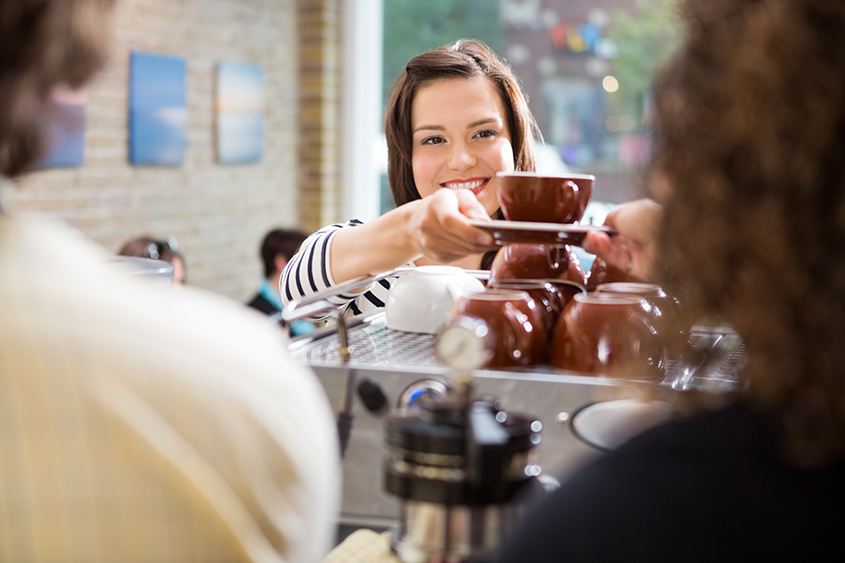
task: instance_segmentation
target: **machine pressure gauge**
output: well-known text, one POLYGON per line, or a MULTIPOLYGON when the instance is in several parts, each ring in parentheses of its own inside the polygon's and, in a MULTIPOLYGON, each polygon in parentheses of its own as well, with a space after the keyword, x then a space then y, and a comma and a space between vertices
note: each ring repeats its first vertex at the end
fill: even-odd
POLYGON ((491 343, 488 326, 484 321, 475 318, 462 316, 455 319, 443 328, 438 335, 435 344, 435 353, 440 360, 453 369, 460 371, 471 371, 483 367, 492 357, 491 343))

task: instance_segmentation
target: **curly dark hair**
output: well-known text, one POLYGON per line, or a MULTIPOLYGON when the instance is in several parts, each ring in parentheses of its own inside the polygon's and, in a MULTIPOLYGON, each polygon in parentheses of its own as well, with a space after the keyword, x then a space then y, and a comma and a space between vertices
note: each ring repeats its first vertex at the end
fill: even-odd
POLYGON ((845 3, 826 0, 692 0, 686 4, 687 41, 659 79, 656 98, 654 170, 673 188, 666 204, 660 256, 663 281, 687 285, 702 310, 722 316, 744 339, 749 360, 742 374, 749 384, 744 397, 776 426, 786 458, 796 465, 820 465, 845 451, 845 172, 845 3))
POLYGON ((14 176, 24 171, 38 158, 44 147, 44 128, 42 121, 49 112, 48 95, 57 85, 65 85, 75 88, 84 85, 105 62, 109 37, 105 18, 115 0, 0 0, 0 107, 3 113, 0 117, 0 174, 14 176))
POLYGON ((494 83, 506 112, 516 170, 533 171, 535 167, 535 149, 534 138, 540 135, 538 127, 528 107, 527 99, 513 72, 481 41, 466 39, 416 56, 407 63, 405 70, 392 87, 387 108, 384 127, 388 149, 388 177, 396 206, 421 198, 414 181, 412 165, 413 137, 411 119, 413 102, 419 89, 437 80, 448 78, 472 78, 485 75, 494 83))

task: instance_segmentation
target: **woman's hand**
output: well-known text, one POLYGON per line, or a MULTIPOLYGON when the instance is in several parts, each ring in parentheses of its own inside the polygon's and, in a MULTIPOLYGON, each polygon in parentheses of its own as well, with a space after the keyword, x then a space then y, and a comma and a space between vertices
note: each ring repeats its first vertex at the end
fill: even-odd
POLYGON ((330 254, 331 271, 335 284, 357 277, 375 275, 423 258, 427 261, 439 263, 454 263, 468 257, 480 254, 495 247, 491 235, 467 224, 467 218, 490 220, 488 215, 473 193, 466 190, 441 189, 428 197, 405 204, 368 223, 352 228, 339 230, 333 237, 330 254))
POLYGON ((641 199, 622 204, 608 215, 604 224, 614 228, 618 233, 612 236, 602 232, 589 232, 583 246, 587 252, 594 253, 608 264, 637 278, 647 281, 652 280, 654 273, 654 263, 657 233, 662 217, 663 206, 650 199, 641 199))
POLYGON ((467 218, 489 220, 486 210, 471 191, 440 189, 430 196, 402 206, 408 214, 406 229, 410 245, 414 252, 428 260, 439 263, 450 263, 470 255, 486 252, 495 246, 492 236, 466 223, 467 218))

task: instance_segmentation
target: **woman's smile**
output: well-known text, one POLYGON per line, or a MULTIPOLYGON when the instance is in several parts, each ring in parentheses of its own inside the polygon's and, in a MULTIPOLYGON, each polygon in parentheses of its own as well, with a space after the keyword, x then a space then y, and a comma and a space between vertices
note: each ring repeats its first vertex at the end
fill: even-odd
POLYGON ((490 179, 489 177, 486 178, 461 179, 440 183, 441 187, 458 190, 459 189, 466 189, 472 191, 477 197, 487 185, 490 179))

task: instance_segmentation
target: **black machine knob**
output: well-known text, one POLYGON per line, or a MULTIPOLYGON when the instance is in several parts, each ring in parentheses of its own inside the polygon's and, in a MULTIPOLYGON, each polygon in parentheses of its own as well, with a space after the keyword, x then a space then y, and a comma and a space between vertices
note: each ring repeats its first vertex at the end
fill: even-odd
POLYGON ((385 414, 389 408, 387 397, 381 386, 377 380, 371 377, 368 377, 361 380, 358 385, 357 390, 360 400, 367 410, 373 414, 379 416, 385 414))

